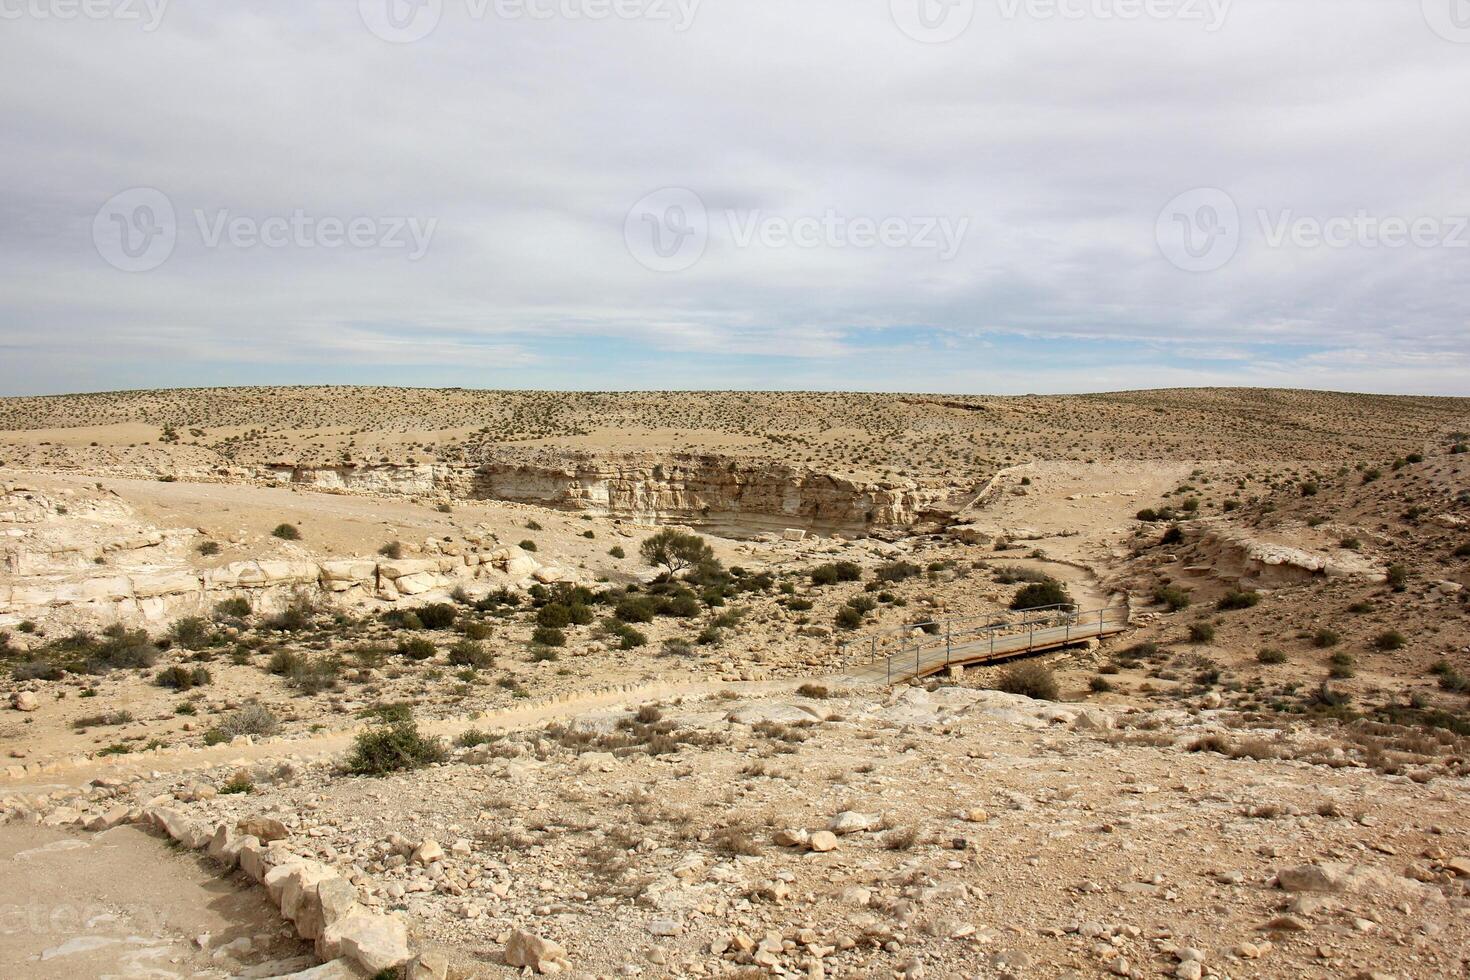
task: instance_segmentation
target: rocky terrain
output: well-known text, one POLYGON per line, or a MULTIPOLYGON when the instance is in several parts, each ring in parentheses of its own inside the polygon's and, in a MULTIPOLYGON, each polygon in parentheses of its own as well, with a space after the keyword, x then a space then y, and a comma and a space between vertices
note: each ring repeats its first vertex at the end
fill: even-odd
POLYGON ((0 957, 26 976, 497 977, 519 972, 661 977, 1455 976, 1470 970, 1470 603, 1470 403, 1292 392, 1177 391, 1066 398, 724 394, 697 396, 251 388, 0 400, 0 737, 0 874, 17 912, 0 933, 0 957), (1056 602, 1128 616, 1126 633, 888 687, 857 672, 870 650, 906 649, 1056 602), (135 870, 166 839, 178 848, 162 880, 181 897, 214 886, 232 903, 204 919, 182 898, 154 921, 136 921, 135 870), (69 890, 86 891, 87 915, 49 915, 69 890))

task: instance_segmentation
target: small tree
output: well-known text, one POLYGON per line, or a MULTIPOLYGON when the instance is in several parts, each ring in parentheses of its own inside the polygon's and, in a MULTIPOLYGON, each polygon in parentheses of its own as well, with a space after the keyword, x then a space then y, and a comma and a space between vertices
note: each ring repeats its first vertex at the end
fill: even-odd
POLYGON ((700 536, 672 528, 667 528, 644 540, 640 547, 640 553, 645 562, 650 565, 663 567, 671 574, 713 558, 713 550, 700 536))

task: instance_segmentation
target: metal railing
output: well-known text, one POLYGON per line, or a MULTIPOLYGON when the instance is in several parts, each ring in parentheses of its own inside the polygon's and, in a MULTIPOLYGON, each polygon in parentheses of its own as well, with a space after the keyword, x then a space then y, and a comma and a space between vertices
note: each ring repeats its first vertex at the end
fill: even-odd
POLYGON ((968 663, 1018 655, 1120 632, 1128 626, 1130 611, 1127 604, 1080 611, 1075 604, 1059 604, 1014 611, 999 616, 954 618, 913 623, 838 644, 846 672, 856 676, 882 678, 891 683, 932 673, 957 663, 968 663))

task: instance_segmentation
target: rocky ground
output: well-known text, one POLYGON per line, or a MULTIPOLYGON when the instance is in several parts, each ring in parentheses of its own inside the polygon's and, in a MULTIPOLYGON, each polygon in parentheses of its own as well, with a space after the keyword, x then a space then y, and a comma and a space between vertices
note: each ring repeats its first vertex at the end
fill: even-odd
POLYGON ((1470 912, 1470 701, 1470 467, 1462 402, 1291 393, 1180 392, 1064 399, 957 399, 898 396, 721 396, 679 415, 656 396, 570 396, 546 415, 539 395, 287 390, 265 413, 264 390, 230 395, 190 392, 11 400, 0 503, 0 660, 6 665, 0 878, 16 894, 35 852, 72 860, 29 906, 69 892, 83 863, 112 917, 127 909, 143 846, 164 839, 202 854, 170 872, 168 890, 188 895, 193 868, 231 873, 230 929, 183 919, 124 938, 115 918, 0 936, 0 955, 31 975, 272 976, 305 950, 332 964, 316 975, 498 976, 525 969, 590 976, 1464 976, 1470 912), (985 665, 893 689, 856 685, 846 670, 875 631, 920 638, 1060 595, 1085 608, 1129 608, 1130 631, 1018 664, 985 665), (647 540, 689 515, 709 552, 672 576, 641 552, 647 540), (548 452, 603 454, 543 507, 519 499, 556 469, 516 469, 548 452), (715 534, 700 504, 770 507, 736 539, 715 534), (928 470, 906 448, 984 443, 976 460, 928 470), (510 500, 455 496, 464 473, 439 461, 470 461, 486 494, 517 473, 510 500), (812 476, 814 467, 859 474, 889 441, 903 462, 878 461, 871 484, 812 476), (934 511, 914 504, 924 482, 972 490, 934 511), (872 534, 811 532, 876 510, 887 507, 872 534), (363 736, 421 764, 364 766, 363 736), (720 465, 654 462, 663 446, 720 454, 720 465))

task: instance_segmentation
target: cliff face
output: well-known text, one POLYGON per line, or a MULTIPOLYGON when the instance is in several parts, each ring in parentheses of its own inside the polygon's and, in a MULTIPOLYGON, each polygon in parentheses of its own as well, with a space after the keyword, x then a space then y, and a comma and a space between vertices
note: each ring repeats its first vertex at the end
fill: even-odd
POLYGON ((516 502, 650 523, 683 523, 725 536, 744 537, 796 527, 813 533, 859 535, 881 530, 905 528, 938 512, 953 492, 948 488, 922 487, 910 481, 873 482, 766 462, 697 455, 657 456, 622 454, 562 456, 469 465, 270 467, 263 475, 276 480, 338 490, 516 502))

